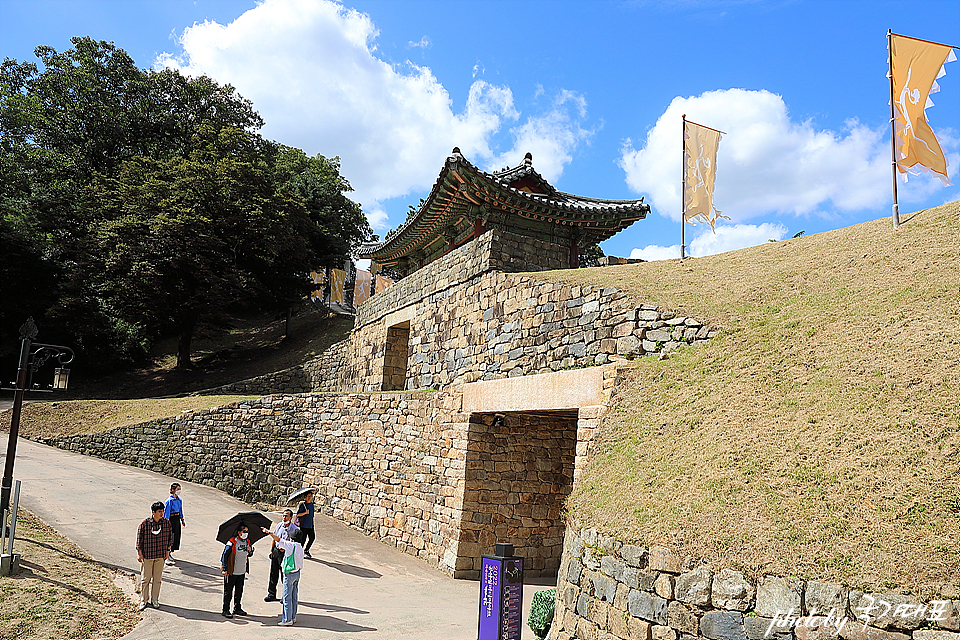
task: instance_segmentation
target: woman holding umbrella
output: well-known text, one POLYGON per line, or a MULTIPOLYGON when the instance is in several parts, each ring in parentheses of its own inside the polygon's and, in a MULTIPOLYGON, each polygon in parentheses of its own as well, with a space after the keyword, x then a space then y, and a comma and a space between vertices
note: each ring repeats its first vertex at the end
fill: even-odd
POLYGON ((235 615, 247 615, 241 605, 245 577, 249 570, 249 557, 253 555, 253 543, 264 536, 260 531, 263 524, 270 524, 270 519, 258 512, 248 512, 237 514, 219 526, 217 540, 224 543, 225 547, 221 559, 221 571, 224 577, 224 590, 222 615, 227 618, 231 618, 235 615), (231 596, 233 601, 233 612, 230 611, 231 596))

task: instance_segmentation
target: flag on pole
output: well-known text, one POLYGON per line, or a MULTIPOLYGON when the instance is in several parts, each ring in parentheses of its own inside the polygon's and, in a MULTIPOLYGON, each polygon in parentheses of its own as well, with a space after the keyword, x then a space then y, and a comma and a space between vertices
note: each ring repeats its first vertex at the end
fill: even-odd
POLYGON ((892 98, 894 110, 894 143, 897 168, 906 181, 907 173, 919 175, 919 168, 934 173, 945 185, 950 185, 947 170, 947 160, 931 127, 926 121, 925 110, 934 105, 929 95, 940 90, 936 80, 945 75, 944 64, 956 60, 952 47, 922 40, 892 34, 889 41, 890 55, 892 98))
POLYGON ((684 120, 684 169, 683 214, 684 222, 695 224, 699 222, 708 223, 715 232, 714 224, 718 218, 730 219, 713 206, 713 196, 716 173, 716 158, 722 132, 684 120))

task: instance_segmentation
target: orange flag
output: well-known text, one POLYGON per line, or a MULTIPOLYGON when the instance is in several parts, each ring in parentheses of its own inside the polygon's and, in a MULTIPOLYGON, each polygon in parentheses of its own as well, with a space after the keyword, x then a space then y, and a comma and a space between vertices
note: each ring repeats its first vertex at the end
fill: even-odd
POLYGON ((950 184, 947 172, 947 160, 932 129, 926 120, 925 109, 934 105, 928 96, 940 90, 936 80, 944 75, 943 65, 956 59, 952 47, 902 36, 892 35, 890 39, 890 53, 895 121, 895 145, 898 171, 902 174, 910 173, 919 174, 918 168, 924 168, 937 175, 946 186, 950 184))

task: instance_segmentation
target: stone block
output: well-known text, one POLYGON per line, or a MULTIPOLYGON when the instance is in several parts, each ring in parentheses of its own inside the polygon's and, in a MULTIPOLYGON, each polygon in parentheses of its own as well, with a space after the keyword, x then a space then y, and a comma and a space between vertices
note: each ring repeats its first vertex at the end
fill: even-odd
POLYGON ((644 569, 647 565, 648 556, 646 548, 634 545, 625 545, 620 548, 619 554, 626 564, 632 567, 644 569))
POLYGON ((723 569, 714 575, 711 590, 711 601, 716 608, 740 611, 747 611, 752 608, 755 591, 753 587, 746 579, 741 572, 730 569, 723 569))
POLYGON ((628 596, 628 610, 632 616, 660 625, 667 625, 667 600, 643 591, 635 590, 631 590, 628 596))
POLYGON ((745 634, 749 640, 793 640, 793 636, 792 627, 779 627, 774 625, 774 619, 750 616, 745 616, 743 620, 745 634))
POLYGON ((831 611, 834 611, 833 617, 846 615, 849 589, 841 585, 837 584, 808 581, 806 585, 804 600, 804 615, 829 615, 831 611))
POLYGON ((592 602, 591 609, 590 620, 600 628, 601 630, 606 628, 608 623, 608 614, 610 610, 610 604, 595 600, 592 602))
POLYGON ((583 618, 588 618, 590 614, 591 602, 591 598, 582 592, 578 597, 575 609, 577 615, 583 618))
POLYGON ((792 610, 795 616, 801 613, 802 598, 804 585, 802 581, 797 578, 787 577, 765 576, 758 585, 755 610, 762 617, 772 617, 785 614, 792 610))
POLYGON ((608 628, 614 637, 623 639, 630 638, 630 630, 628 624, 629 614, 624 610, 619 610, 614 606, 608 613, 608 628))
POLYGON ((668 626, 662 625, 655 625, 650 627, 650 632, 651 640, 676 640, 678 635, 676 631, 668 626))
POLYGON ((913 598, 896 594, 881 594, 872 593, 861 595, 856 603, 851 593, 850 602, 850 609, 853 616, 857 619, 877 628, 892 627, 904 630, 916 629, 929 614, 929 608, 913 598))
POLYGON ((666 573, 661 573, 654 582, 654 592, 661 597, 670 600, 674 598, 674 582, 675 578, 671 575, 666 573))
POLYGON ((648 341, 656 343, 657 342, 665 343, 671 340, 671 336, 670 332, 665 331, 661 330, 647 330, 644 338, 648 341))
POLYGON ((712 572, 703 566, 699 568, 682 574, 676 579, 675 592, 677 600, 689 604, 706 607, 710 605, 711 600, 712 572))
POLYGON ((840 630, 840 638, 847 640, 910 640, 911 636, 898 632, 894 632, 876 628, 853 620, 849 620, 840 630))
POLYGON ((828 618, 824 616, 808 616, 801 619, 794 628, 794 633, 797 640, 837 640, 839 633, 838 625, 833 617, 828 618))
POLYGON ((649 548, 648 557, 648 566, 650 570, 679 574, 680 572, 680 558, 672 549, 658 546, 653 546, 649 548))
POLYGON ((913 633, 913 640, 960 640, 960 634, 942 630, 918 630, 913 633))
POLYGON ((632 354, 636 354, 640 352, 641 345, 641 341, 637 338, 633 336, 625 336, 627 337, 618 338, 616 342, 616 353, 621 355, 632 354))
POLYGON ((700 621, 700 631, 701 635, 712 640, 747 640, 744 625, 744 617, 742 613, 730 611, 711 611, 704 614, 700 621))
POLYGON ((617 581, 601 573, 594 573, 591 578, 594 590, 594 594, 597 599, 612 603, 615 597, 617 588, 617 581))
POLYGON ((638 588, 642 590, 651 592, 654 591, 656 581, 660 574, 656 571, 649 569, 638 571, 638 588))
POLYGON ((699 634, 699 619, 693 609, 677 601, 670 601, 667 610, 668 623, 670 627, 680 632, 696 636, 699 634))
POLYGON ((623 582, 623 574, 626 568, 626 567, 623 563, 618 561, 613 556, 603 556, 601 559, 600 568, 603 573, 611 577, 619 582, 623 582))

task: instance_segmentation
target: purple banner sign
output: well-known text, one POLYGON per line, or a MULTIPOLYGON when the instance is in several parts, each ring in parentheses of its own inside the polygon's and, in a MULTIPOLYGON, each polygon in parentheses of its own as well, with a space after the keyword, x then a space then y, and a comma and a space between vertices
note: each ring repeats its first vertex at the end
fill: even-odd
POLYGON ((500 632, 501 614, 501 593, 503 561, 483 556, 482 562, 479 622, 479 633, 478 640, 501 640, 500 632))
POLYGON ((502 617, 501 634, 498 640, 520 640, 522 628, 523 580, 523 558, 516 557, 502 560, 502 587, 501 591, 502 617))

